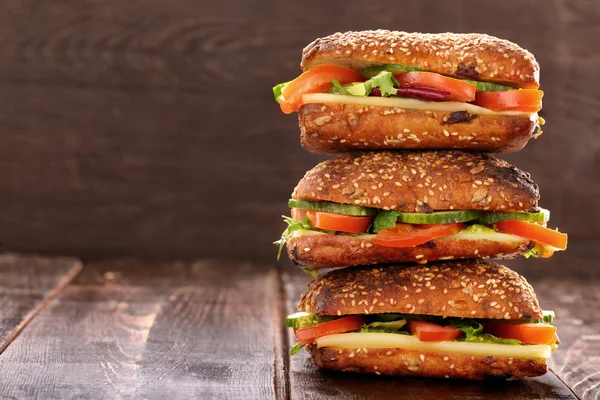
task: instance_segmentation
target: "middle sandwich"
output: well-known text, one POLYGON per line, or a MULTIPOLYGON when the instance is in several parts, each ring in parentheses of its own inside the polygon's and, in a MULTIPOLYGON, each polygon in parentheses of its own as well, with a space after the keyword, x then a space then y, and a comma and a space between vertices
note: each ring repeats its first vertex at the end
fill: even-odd
POLYGON ((381 263, 444 260, 466 258, 513 258, 521 255, 549 257, 557 250, 565 250, 567 243, 567 235, 545 227, 550 214, 538 206, 539 192, 530 175, 493 156, 459 151, 434 151, 406 152, 368 152, 347 154, 325 161, 306 173, 295 189, 289 202, 291 218, 285 217, 288 227, 278 242, 281 250, 286 243, 289 257, 296 264, 305 268, 330 268, 381 263))

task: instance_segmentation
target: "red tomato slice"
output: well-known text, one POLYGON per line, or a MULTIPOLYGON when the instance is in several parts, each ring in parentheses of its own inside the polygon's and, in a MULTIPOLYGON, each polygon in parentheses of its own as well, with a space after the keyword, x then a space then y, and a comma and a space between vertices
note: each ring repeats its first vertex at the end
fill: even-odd
POLYGON ((490 320, 484 324, 484 332, 488 333, 500 338, 516 339, 526 344, 545 344, 552 345, 556 340, 556 327, 546 323, 513 323, 496 320, 490 320))
POLYGON ((521 89, 519 90, 512 90, 501 92, 477 92, 475 100, 473 104, 495 111, 510 111, 537 112, 542 108, 542 103, 543 91, 534 89, 521 89))
POLYGON ((435 342, 453 340, 457 338, 462 334, 462 330, 451 326, 443 326, 433 323, 424 321, 410 320, 408 323, 408 327, 411 333, 416 336, 420 341, 435 342))
POLYGON ((350 216, 346 215, 302 209, 292 208, 291 213, 292 218, 300 221, 308 218, 311 227, 322 229, 351 233, 366 233, 370 225, 373 223, 374 217, 364 216, 350 216))
POLYGON ((328 91, 331 87, 330 80, 337 79, 341 84, 357 82, 363 82, 365 79, 361 74, 354 70, 345 67, 329 65, 322 65, 313 68, 303 73, 298 77, 283 87, 282 92, 282 99, 278 100, 282 111, 287 114, 297 111, 299 107, 303 104, 302 95, 309 93, 322 93, 328 91))
POLYGON ((296 337, 298 342, 302 344, 309 344, 314 342, 317 338, 328 335, 339 333, 343 333, 358 330, 362 327, 365 319, 361 316, 356 315, 354 316, 350 316, 326 322, 321 323, 313 327, 300 329, 296 330, 296 337))
POLYGON ((467 82, 461 80, 448 77, 432 72, 407 72, 394 75, 401 86, 416 87, 421 87, 437 89, 449 92, 450 96, 444 99, 447 101, 470 102, 476 99, 476 86, 467 82))
POLYGON ((516 235, 544 244, 549 245, 559 250, 566 250, 568 235, 542 226, 538 224, 525 221, 515 220, 508 220, 495 223, 494 225, 499 231, 516 235))
POLYGON ((395 228, 388 229, 379 231, 373 242, 378 245, 390 247, 413 247, 437 238, 452 235, 457 233, 464 228, 464 223, 459 223, 432 225, 423 225, 398 223, 395 228))

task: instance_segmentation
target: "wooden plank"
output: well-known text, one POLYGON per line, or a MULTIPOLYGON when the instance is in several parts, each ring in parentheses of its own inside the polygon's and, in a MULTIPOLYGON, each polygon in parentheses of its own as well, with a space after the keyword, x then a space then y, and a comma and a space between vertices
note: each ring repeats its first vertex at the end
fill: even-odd
POLYGON ((29 256, 5 253, 0 255, 0 353, 2 353, 21 332, 25 327, 81 270, 81 263, 78 259, 63 257, 53 257, 29 256))
MULTIPOLYGON (((582 399, 600 399, 600 284, 598 280, 586 281, 571 279, 564 279, 549 278, 534 282, 534 287, 541 305, 545 308, 554 310, 557 316, 556 323, 562 344, 551 359, 549 365, 562 380, 582 399)), ((598 267, 590 263, 589 267, 598 267)))
MULTIPOLYGON (((429 399, 477 398, 496 399, 573 399, 577 398, 569 388, 552 371, 542 377, 510 382, 492 381, 488 382, 412 379, 396 379, 392 378, 339 373, 330 371, 321 371, 316 368, 304 350, 291 358, 290 371, 290 390, 292 399, 324 399, 328 398, 351 399, 429 399)), ((284 273, 285 289, 288 313, 295 312, 297 302, 311 278, 297 269, 289 267, 284 273)), ((290 343, 295 343, 294 333, 290 331, 288 339, 290 343)), ((565 346, 569 345, 569 338, 564 338, 565 346)), ((596 301, 596 309, 600 305, 600 301, 596 301)), ((594 363, 593 357, 589 362, 594 363)))
POLYGON ((277 332, 281 332, 277 277, 273 268, 245 263, 229 264, 214 261, 147 263, 131 260, 124 260, 86 266, 81 274, 13 343, 0 357, 0 397, 87 398, 190 398, 225 398, 230 399, 273 398, 286 388, 274 388, 274 375, 280 375, 282 367, 275 358, 277 332))
POLYGON ((283 226, 277 215, 287 212, 285 202, 300 177, 321 158, 301 151, 296 117, 281 114, 270 93, 271 86, 296 76, 302 48, 315 38, 340 30, 382 28, 415 31, 482 31, 516 41, 533 52, 540 62, 544 96, 545 134, 523 151, 505 157, 531 173, 541 187, 543 206, 552 210, 552 223, 577 238, 600 239, 600 214, 572 206, 600 196, 600 137, 595 134, 600 118, 600 85, 594 39, 600 35, 596 2, 553 0, 484 0, 474 7, 464 0, 432 1, 380 1, 366 12, 363 7, 348 7, 346 2, 310 0, 294 3, 275 0, 211 2, 188 0, 158 0, 100 1, 56 0, 49 2, 9 0, 0 2, 0 81, 3 95, 0 99, 0 203, 0 234, 7 249, 74 254, 90 257, 141 255, 160 258, 209 256, 259 261, 272 260, 272 251, 266 244, 276 238, 283 226), (223 224, 224 215, 237 223, 223 224))

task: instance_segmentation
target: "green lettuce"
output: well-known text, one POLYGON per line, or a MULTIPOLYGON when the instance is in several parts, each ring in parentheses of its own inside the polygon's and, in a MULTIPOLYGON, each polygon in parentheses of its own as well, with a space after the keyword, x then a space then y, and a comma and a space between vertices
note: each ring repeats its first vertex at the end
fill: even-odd
POLYGON ((499 338, 487 333, 483 333, 483 325, 473 320, 453 320, 451 325, 462 330, 465 334, 465 338, 463 340, 467 342, 492 343, 499 344, 520 345, 521 341, 514 339, 499 338))
POLYGON ((273 87, 273 93, 275 100, 279 102, 279 98, 281 97, 281 93, 284 86, 291 82, 284 82, 273 87))
POLYGON ((293 356, 298 353, 301 349, 305 347, 305 345, 300 343, 296 343, 290 350, 290 355, 293 356))
POLYGON ((280 260, 281 253, 285 244, 291 237, 293 232, 297 230, 304 229, 309 230, 311 228, 307 217, 302 221, 298 221, 286 216, 281 216, 288 225, 282 234, 280 239, 273 243, 278 246, 278 251, 277 260, 280 260))
POLYGON ((365 82, 358 82, 341 85, 337 79, 333 79, 331 82, 333 86, 330 93, 355 96, 368 96, 374 88, 379 88, 383 97, 397 94, 397 90, 394 86, 399 86, 398 82, 394 77, 392 73, 385 71, 383 71, 365 82))
POLYGON ((394 333, 398 333, 406 324, 407 322, 405 318, 397 320, 384 322, 380 321, 376 321, 366 324, 365 323, 361 329, 361 332, 375 332, 394 333))
POLYGON ((373 232, 377 232, 381 230, 395 228, 398 216, 398 211, 388 211, 384 210, 379 212, 374 221, 373 226, 373 232))
POLYGON ((396 64, 383 64, 385 65, 374 66, 366 68, 360 71, 361 74, 366 77, 370 77, 375 76, 383 71, 392 73, 396 73, 416 71, 423 71, 423 69, 417 67, 411 66, 407 66, 396 64))
POLYGON ((308 268, 302 268, 304 272, 314 277, 317 277, 319 275, 319 271, 318 269, 308 268))

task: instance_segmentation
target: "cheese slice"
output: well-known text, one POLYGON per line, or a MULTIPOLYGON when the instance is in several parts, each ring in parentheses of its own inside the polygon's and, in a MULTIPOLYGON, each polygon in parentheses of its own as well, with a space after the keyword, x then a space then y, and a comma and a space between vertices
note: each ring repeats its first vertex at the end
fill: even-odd
POLYGON ((318 103, 321 104, 349 104, 365 106, 387 107, 414 110, 433 111, 450 112, 465 111, 471 114, 479 115, 500 116, 515 116, 527 118, 537 122, 538 114, 535 112, 503 111, 496 112, 473 104, 447 101, 441 102, 426 101, 407 98, 364 96, 358 96, 340 95, 324 93, 303 94, 303 100, 304 104, 318 103))
MULTIPOLYGON (((446 236, 434 240, 469 240, 473 241, 484 240, 502 242, 527 243, 530 240, 515 235, 497 232, 473 233, 461 231, 457 234, 446 236)), ((328 233, 309 230, 300 229, 292 232, 292 237, 296 237, 314 235, 328 235, 328 233)), ((377 236, 374 234, 359 234, 357 235, 352 235, 352 237, 363 240, 372 240, 377 236)))
POLYGON ((505 357, 521 359, 548 359, 551 354, 551 347, 547 345, 515 345, 484 343, 452 341, 436 342, 420 342, 416 336, 390 333, 357 332, 353 333, 334 334, 321 337, 315 341, 318 348, 324 347, 343 348, 396 348, 427 352, 459 354, 473 356, 482 356, 505 357))

